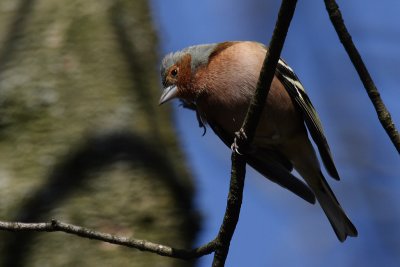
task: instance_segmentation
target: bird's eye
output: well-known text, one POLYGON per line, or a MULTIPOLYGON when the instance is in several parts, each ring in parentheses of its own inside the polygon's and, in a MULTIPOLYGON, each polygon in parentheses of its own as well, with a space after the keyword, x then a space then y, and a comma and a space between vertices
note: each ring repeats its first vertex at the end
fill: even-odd
POLYGON ((174 77, 176 77, 178 73, 178 69, 177 68, 173 68, 175 69, 172 69, 170 73, 172 77, 176 78, 174 77))

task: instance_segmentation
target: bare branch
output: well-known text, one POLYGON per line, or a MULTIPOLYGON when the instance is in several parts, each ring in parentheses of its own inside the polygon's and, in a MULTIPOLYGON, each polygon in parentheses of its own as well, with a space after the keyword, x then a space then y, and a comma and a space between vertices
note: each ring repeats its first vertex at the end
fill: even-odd
POLYGON ((144 240, 116 236, 111 234, 96 231, 83 227, 65 223, 55 220, 50 221, 52 222, 32 223, 8 222, 0 221, 0 230, 12 231, 14 232, 27 231, 50 232, 63 232, 85 238, 97 240, 128 247, 134 248, 143 251, 152 252, 164 256, 183 259, 188 259, 197 258, 212 253, 216 246, 216 242, 212 241, 198 248, 190 250, 174 248, 164 245, 151 242, 144 240))
POLYGON ((239 218, 243 195, 243 191, 245 178, 246 165, 245 156, 233 152, 231 157, 232 163, 231 176, 230 187, 228 196, 226 209, 223 221, 220 228, 217 238, 216 237, 217 244, 212 265, 214 267, 220 267, 224 266, 229 250, 231 240, 237 224, 239 218))
MULTIPOLYGON (((198 248, 190 250, 179 249, 147 241, 132 238, 120 237, 106 233, 99 232, 86 228, 53 220, 51 222, 37 223, 4 222, 0 221, 0 230, 15 231, 63 232, 85 238, 98 240, 110 243, 133 248, 158 254, 164 256, 183 259, 188 259, 197 258, 215 252, 212 266, 216 267, 220 267, 224 266, 229 250, 230 243, 238 221, 241 207, 245 177, 246 156, 235 153, 232 153, 232 165, 230 186, 225 215, 220 230, 216 239, 198 248)), ((257 85, 256 93, 251 102, 241 131, 244 135, 250 137, 244 140, 243 145, 251 143, 273 78, 290 22, 293 16, 297 0, 283 0, 270 44, 270 48, 266 55, 257 85)))
MULTIPOLYGON (((239 138, 234 142, 241 142, 237 146, 248 146, 252 141, 266 101, 275 71, 288 30, 291 21, 296 7, 297 0, 283 0, 280 9, 274 31, 270 43, 268 51, 264 60, 257 85, 256 91, 249 106, 241 131, 237 135, 239 138)), ((217 239, 217 245, 212 266, 215 267, 220 267, 224 266, 229 249, 231 239, 235 230, 239 217, 242 200, 243 191, 245 176, 245 155, 241 155, 233 151, 232 156, 232 166, 230 188, 227 205, 224 218, 217 239)))
POLYGON ((331 21, 337 33, 339 38, 350 58, 359 76, 376 111, 380 122, 399 153, 400 153, 400 136, 391 118, 390 114, 380 96, 380 94, 361 57, 352 40, 352 38, 345 25, 339 8, 335 0, 324 0, 331 21))
POLYGON ((264 60, 257 86, 255 94, 251 102, 242 127, 247 137, 247 142, 250 143, 252 141, 266 101, 275 72, 275 71, 283 46, 294 12, 298 0, 283 0, 280 9, 275 27, 269 46, 268 51, 264 60))
MULTIPOLYGON (((232 163, 231 178, 226 210, 223 221, 216 239, 198 248, 190 250, 174 248, 144 240, 122 237, 96 231, 82 227, 53 220, 46 223, 36 223, 0 222, 0 230, 15 231, 32 231, 61 232, 133 248, 175 258, 186 259, 197 258, 215 252, 212 267, 224 267, 229 250, 230 243, 238 221, 242 202, 245 177, 246 156, 233 152, 231 157, 232 163)), ((279 58, 298 0, 283 0, 270 44, 260 74, 255 94, 249 106, 244 122, 236 140, 239 146, 248 146, 252 141, 264 107, 279 58)), ((345 47, 377 111, 379 119, 396 147, 400 152, 400 139, 397 131, 391 120, 389 113, 386 109, 372 80, 345 27, 339 10, 334 0, 325 0, 328 12, 341 41, 345 47)))

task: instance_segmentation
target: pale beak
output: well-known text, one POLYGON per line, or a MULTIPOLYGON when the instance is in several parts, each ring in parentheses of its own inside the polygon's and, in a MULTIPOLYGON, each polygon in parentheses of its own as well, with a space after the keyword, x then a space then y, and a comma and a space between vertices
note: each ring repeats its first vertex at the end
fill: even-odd
POLYGON ((176 97, 177 97, 178 90, 176 85, 171 85, 164 89, 164 90, 161 96, 159 101, 159 105, 161 105, 166 102, 176 97))

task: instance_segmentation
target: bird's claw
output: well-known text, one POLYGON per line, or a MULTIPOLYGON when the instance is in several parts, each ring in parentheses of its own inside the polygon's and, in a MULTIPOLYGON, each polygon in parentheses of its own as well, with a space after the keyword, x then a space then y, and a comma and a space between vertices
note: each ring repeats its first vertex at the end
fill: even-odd
POLYGON ((247 142, 247 136, 242 127, 239 131, 235 132, 235 136, 234 141, 231 146, 232 153, 233 152, 234 152, 240 155, 244 155, 245 153, 240 152, 239 149, 242 151, 244 150, 245 152, 248 151, 247 142))
POLYGON ((235 138, 233 143, 232 144, 230 148, 231 148, 231 151, 236 153, 240 155, 244 155, 240 152, 239 151, 239 147, 236 142, 236 138, 235 138))

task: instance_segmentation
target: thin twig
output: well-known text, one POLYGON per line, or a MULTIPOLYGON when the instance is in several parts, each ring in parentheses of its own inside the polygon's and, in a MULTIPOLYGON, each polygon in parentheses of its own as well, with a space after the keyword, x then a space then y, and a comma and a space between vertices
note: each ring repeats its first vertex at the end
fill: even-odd
POLYGON ((400 136, 391 118, 390 114, 380 96, 380 94, 361 57, 352 40, 352 38, 345 25, 339 8, 335 0, 324 0, 331 21, 337 33, 339 38, 351 60, 363 84, 370 99, 373 104, 378 116, 380 122, 399 153, 400 153, 400 136))
POLYGON ((215 250, 216 244, 214 240, 198 248, 190 250, 174 248, 164 245, 138 239, 115 236, 108 233, 103 233, 79 226, 74 225, 61 222, 53 219, 51 222, 33 223, 9 222, 0 221, 0 230, 12 231, 14 232, 27 231, 50 232, 63 232, 85 238, 97 240, 128 247, 134 248, 143 251, 152 252, 164 256, 183 259, 191 259, 200 257, 211 253, 215 250))
MULTIPOLYGON (((278 17, 268 50, 261 69, 256 91, 249 106, 242 128, 238 135, 245 138, 237 140, 239 147, 243 145, 248 146, 252 141, 265 104, 275 71, 288 30, 291 21, 296 7, 297 0, 283 0, 279 12, 278 17)), ((220 267, 224 266, 228 254, 230 243, 238 221, 241 207, 245 175, 246 156, 233 152, 232 155, 232 165, 230 189, 224 219, 217 238, 217 245, 212 266, 215 267, 220 267)))

